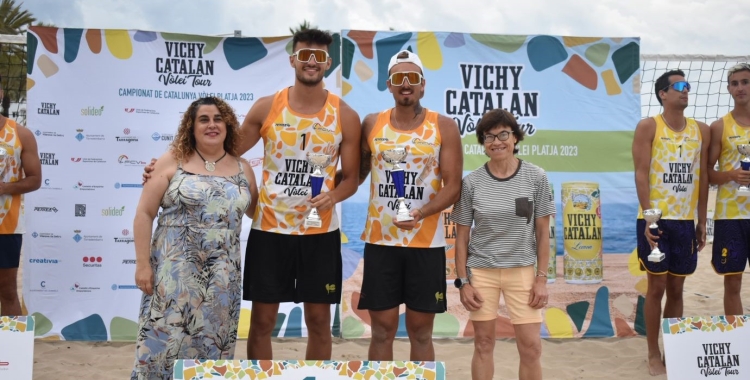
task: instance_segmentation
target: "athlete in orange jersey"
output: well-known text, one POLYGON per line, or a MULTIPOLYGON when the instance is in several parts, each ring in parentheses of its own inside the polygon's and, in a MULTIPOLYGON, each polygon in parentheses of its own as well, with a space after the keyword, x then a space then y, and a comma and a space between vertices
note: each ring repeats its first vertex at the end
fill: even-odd
MULTIPOLYGON (((0 165, 0 315, 9 316, 20 316, 22 312, 17 293, 17 273, 20 261, 22 238, 25 228, 23 209, 23 194, 37 190, 41 185, 41 166, 35 138, 31 131, 0 114, 0 149, 2 153, 0 165)), ((1 78, 0 79, 0 100, 4 97, 1 78)))
POLYGON ((411 344, 410 361, 435 361, 432 336, 435 313, 446 312, 446 292, 444 224, 441 212, 452 205, 459 197, 463 166, 460 137, 456 123, 450 118, 424 108, 419 104, 425 90, 424 74, 419 56, 409 51, 402 51, 391 58, 387 85, 395 101, 395 107, 382 112, 368 115, 363 122, 360 177, 361 183, 371 173, 371 193, 366 226, 361 238, 365 241, 363 282, 358 309, 368 309, 371 318, 372 334, 368 355, 368 360, 393 360, 393 343, 398 327, 400 304, 406 304, 406 328, 411 344), (403 171, 404 200, 414 220, 397 222, 395 206, 397 195, 393 180, 393 166, 383 160, 383 151, 403 147, 408 154, 401 164, 403 171))
POLYGON ((247 246, 243 279, 243 298, 253 302, 247 349, 247 359, 272 359, 271 336, 277 322, 279 302, 304 302, 305 323, 308 330, 307 360, 331 360, 332 345, 330 305, 341 303, 342 265, 339 222, 333 206, 354 194, 358 186, 359 148, 361 125, 358 114, 342 100, 325 89, 322 81, 332 62, 327 51, 333 39, 329 33, 310 28, 293 36, 293 52, 289 59, 296 78, 293 86, 257 100, 248 113, 242 125, 241 153, 250 150, 262 137, 264 146, 263 172, 259 187, 259 198, 247 246), (307 153, 323 153, 331 155, 331 164, 322 170, 326 176, 319 196, 311 197, 310 178, 313 169, 306 159, 307 153), (306 227, 304 221, 312 207, 317 208, 321 219, 321 227, 306 227), (335 169, 340 159, 342 174, 335 180, 335 169))

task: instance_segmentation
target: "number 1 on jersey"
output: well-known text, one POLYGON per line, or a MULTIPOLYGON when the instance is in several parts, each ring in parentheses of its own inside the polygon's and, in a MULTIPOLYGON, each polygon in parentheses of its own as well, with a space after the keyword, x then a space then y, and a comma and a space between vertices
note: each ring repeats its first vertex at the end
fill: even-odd
POLYGON ((300 149, 304 151, 307 143, 307 133, 302 133, 301 135, 302 141, 300 145, 300 149))

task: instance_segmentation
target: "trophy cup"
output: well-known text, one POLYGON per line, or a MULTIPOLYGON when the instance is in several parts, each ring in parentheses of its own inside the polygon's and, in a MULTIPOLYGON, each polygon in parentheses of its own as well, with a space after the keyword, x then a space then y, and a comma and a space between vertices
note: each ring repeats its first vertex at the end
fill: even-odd
MULTIPOLYGON (((661 217, 662 213, 660 209, 647 209, 643 211, 643 216, 646 222, 650 223, 648 227, 650 229, 650 233, 657 236, 659 235, 657 222, 661 217)), ((658 241, 657 244, 650 253, 648 257, 648 261, 653 262, 661 262, 665 257, 664 253, 661 252, 658 247, 658 241)))
MULTIPOLYGON (((328 154, 318 153, 307 153, 307 162, 313 167, 313 172, 310 177, 312 194, 312 198, 313 198, 320 194, 324 179, 324 174, 321 170, 330 165, 332 156, 328 154)), ((320 217, 316 208, 313 206, 304 223, 305 227, 313 227, 318 228, 322 226, 322 222, 320 217)))
MULTIPOLYGON (((738 152, 743 156, 740 162, 741 168, 746 171, 750 169, 750 152, 750 144, 738 144, 737 147, 738 152)), ((737 192, 737 196, 750 196, 750 188, 744 185, 740 185, 737 192)))
POLYGON ((398 197, 396 202, 397 204, 397 209, 396 220, 399 222, 413 220, 405 203, 404 198, 405 197, 404 170, 399 165, 407 155, 405 148, 392 148, 394 149, 383 150, 382 155, 384 160, 393 166, 391 172, 391 177, 398 197))
POLYGON ((2 181, 4 177, 6 167, 7 163, 8 152, 6 148, 0 147, 0 181, 2 181))

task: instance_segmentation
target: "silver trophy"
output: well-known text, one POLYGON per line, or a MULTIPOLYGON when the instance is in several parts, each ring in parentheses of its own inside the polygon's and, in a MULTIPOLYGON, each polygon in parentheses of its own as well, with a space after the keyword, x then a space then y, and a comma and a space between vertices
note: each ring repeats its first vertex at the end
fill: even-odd
POLYGON ((392 148, 394 149, 383 150, 382 156, 385 161, 393 166, 391 172, 391 177, 398 197, 396 202, 397 208, 396 219, 398 222, 414 220, 405 204, 405 195, 404 170, 398 165, 404 160, 407 155, 405 148, 392 148))
MULTIPOLYGON (((737 147, 738 152, 744 157, 740 160, 741 170, 750 170, 750 153, 750 144, 738 144, 737 147)), ((750 188, 744 185, 740 185, 737 192, 737 196, 750 196, 750 188)))
POLYGON ((0 181, 2 181, 4 177, 6 166, 7 168, 7 163, 8 153, 7 149, 0 147, 0 181))
MULTIPOLYGON (((313 172, 310 179, 311 183, 312 197, 313 198, 320 194, 325 176, 322 170, 330 165, 332 158, 332 156, 328 154, 318 153, 307 153, 307 162, 313 167, 313 172)), ((322 222, 320 217, 316 208, 313 206, 304 223, 305 227, 313 227, 318 228, 322 226, 322 222)))
MULTIPOLYGON (((643 217, 646 222, 650 223, 648 227, 652 235, 659 236, 657 223, 660 219, 662 215, 662 211, 659 209, 647 209, 643 211, 643 217)), ((664 253, 659 250, 657 241, 657 244, 650 253, 648 257, 648 261, 653 262, 659 262, 663 261, 665 257, 664 253)))

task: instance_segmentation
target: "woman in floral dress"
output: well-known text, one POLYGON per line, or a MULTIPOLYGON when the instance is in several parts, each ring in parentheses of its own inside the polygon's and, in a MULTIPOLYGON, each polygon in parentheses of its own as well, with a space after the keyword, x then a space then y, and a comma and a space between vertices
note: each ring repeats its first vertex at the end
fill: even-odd
POLYGON ((143 291, 136 348, 135 366, 130 379, 172 379, 172 369, 175 359, 233 359, 241 301, 241 271, 240 238, 242 214, 252 216, 256 204, 257 190, 252 168, 237 156, 236 147, 240 138, 237 119, 231 108, 222 99, 207 97, 194 101, 184 114, 171 149, 156 161, 151 178, 145 183, 134 221, 134 231, 136 255, 135 284, 143 291), (152 224, 161 206, 157 227, 152 235, 152 224))

